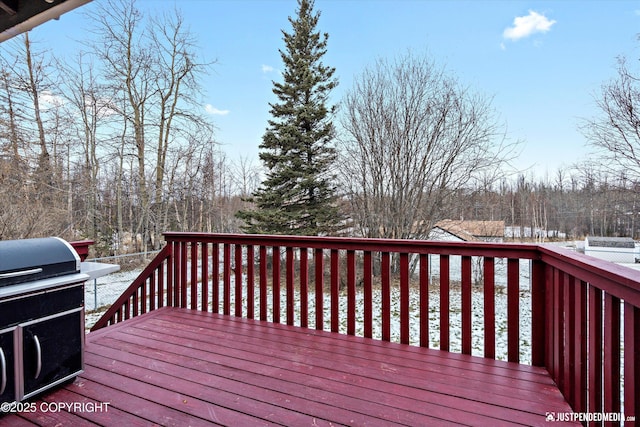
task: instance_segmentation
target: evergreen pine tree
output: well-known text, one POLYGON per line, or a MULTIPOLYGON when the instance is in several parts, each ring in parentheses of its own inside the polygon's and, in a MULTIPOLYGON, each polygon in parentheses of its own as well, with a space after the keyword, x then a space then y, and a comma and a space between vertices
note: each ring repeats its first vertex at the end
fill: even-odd
POLYGON ((330 119, 336 106, 327 106, 330 91, 338 84, 334 76, 335 68, 325 66, 321 60, 326 51, 328 34, 321 34, 315 29, 321 12, 313 13, 314 0, 298 0, 297 17, 288 17, 294 31, 290 33, 282 30, 285 50, 279 50, 284 64, 283 83, 275 82, 273 90, 279 101, 270 105, 271 118, 261 144, 259 156, 266 169, 266 178, 250 200, 255 204, 255 210, 240 211, 237 216, 245 221, 245 231, 253 233, 310 235, 329 234, 335 229, 339 220, 336 202, 335 176, 331 171, 336 155, 332 142, 336 131, 330 119))

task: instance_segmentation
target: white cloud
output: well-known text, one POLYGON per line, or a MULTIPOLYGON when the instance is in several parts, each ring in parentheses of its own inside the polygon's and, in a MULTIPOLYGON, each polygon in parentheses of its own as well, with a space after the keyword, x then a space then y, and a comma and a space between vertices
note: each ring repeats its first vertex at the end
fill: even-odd
POLYGON ((63 97, 56 95, 49 91, 44 91, 39 94, 39 100, 44 106, 53 107, 60 107, 65 104, 65 100, 63 97))
POLYGON ((275 69, 271 66, 263 64, 261 67, 262 72, 265 73, 273 72, 274 70, 275 69))
POLYGON ((503 33, 504 38, 514 41, 525 38, 537 33, 547 33, 556 22, 555 20, 551 20, 544 16, 532 10, 530 10, 528 15, 515 18, 512 26, 505 29, 503 33))
POLYGON ((206 104, 205 106, 205 110, 208 114, 215 115, 224 115, 222 116, 229 114, 230 110, 220 110, 214 107, 210 104, 206 104))

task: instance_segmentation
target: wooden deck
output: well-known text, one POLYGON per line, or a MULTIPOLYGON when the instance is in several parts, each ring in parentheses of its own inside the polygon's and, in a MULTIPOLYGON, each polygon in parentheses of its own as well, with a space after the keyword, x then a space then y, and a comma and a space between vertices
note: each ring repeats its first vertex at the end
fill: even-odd
POLYGON ((88 334, 87 338, 84 373, 71 384, 43 396, 36 402, 37 412, 0 416, 0 425, 181 425, 285 425, 289 426, 352 425, 548 425, 544 416, 549 412, 572 412, 545 369, 423 348, 178 308, 163 308, 88 334), (62 402, 76 403, 76 409, 47 412, 48 404, 58 408, 62 402), (106 411, 92 405, 108 402, 106 411))

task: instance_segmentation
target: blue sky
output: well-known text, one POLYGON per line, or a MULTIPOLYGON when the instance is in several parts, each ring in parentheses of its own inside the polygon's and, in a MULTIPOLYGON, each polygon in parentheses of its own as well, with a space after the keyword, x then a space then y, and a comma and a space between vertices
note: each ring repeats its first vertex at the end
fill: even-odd
MULTIPOLYGON (((540 176, 588 157, 589 150, 578 128, 581 119, 598 114, 593 98, 602 84, 615 76, 616 57, 624 54, 634 65, 640 57, 640 1, 532 1, 316 0, 316 10, 322 11, 318 29, 329 34, 328 51, 324 63, 335 67, 340 84, 332 96, 336 103, 355 77, 378 58, 391 58, 410 49, 415 53, 428 55, 438 64, 444 66, 464 84, 493 98, 493 106, 507 125, 509 138, 523 141, 520 156, 513 164, 518 168, 531 170, 540 176)), ((203 57, 218 61, 204 83, 206 94, 202 107, 208 111, 217 127, 217 138, 231 159, 247 156, 257 159, 258 148, 268 120, 269 102, 273 102, 272 80, 279 80, 282 67, 278 49, 283 47, 281 29, 291 30, 287 18, 295 14, 296 0, 183 0, 178 3, 186 22, 197 39, 203 57)), ((75 40, 87 37, 88 22, 83 12, 95 7, 96 1, 33 30, 32 36, 63 51, 73 52, 78 46, 75 40)), ((138 0, 138 8, 149 13, 171 11, 176 3, 169 0, 138 0)))

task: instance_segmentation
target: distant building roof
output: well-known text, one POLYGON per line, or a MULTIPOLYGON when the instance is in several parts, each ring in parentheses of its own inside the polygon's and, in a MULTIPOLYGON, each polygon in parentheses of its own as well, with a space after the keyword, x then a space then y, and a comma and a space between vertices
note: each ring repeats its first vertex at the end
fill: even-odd
POLYGON ((477 240, 476 238, 488 237, 495 238, 504 238, 505 222, 503 221, 492 221, 470 220, 453 220, 447 219, 437 222, 435 226, 459 237, 466 241, 473 240, 477 240))
POLYGON ((441 222, 435 224, 434 229, 437 228, 464 241, 478 241, 478 239, 468 232, 457 225, 453 224, 444 224, 441 222))
POLYGON ((586 239, 588 246, 599 247, 622 248, 634 248, 635 244, 634 240, 630 237, 600 237, 588 236, 586 239))

